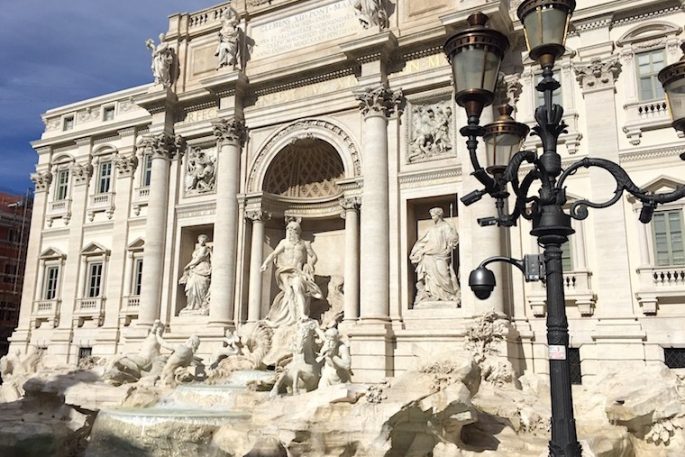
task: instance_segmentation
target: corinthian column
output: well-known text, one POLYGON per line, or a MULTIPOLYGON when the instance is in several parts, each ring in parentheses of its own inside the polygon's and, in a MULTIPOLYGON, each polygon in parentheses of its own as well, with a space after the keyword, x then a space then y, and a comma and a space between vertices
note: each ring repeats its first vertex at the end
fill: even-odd
POLYGON ((245 139, 245 127, 242 121, 232 118, 222 120, 214 124, 214 133, 217 139, 218 155, 216 203, 213 258, 212 263, 212 282, 210 312, 210 322, 222 325, 232 324, 235 314, 235 285, 237 254, 238 208, 237 196, 239 189, 241 149, 245 139))
POLYGON ((261 317, 262 291, 262 273, 260 268, 263 260, 263 250, 265 229, 263 223, 271 218, 268 212, 260 210, 253 210, 246 213, 246 217, 252 221, 251 252, 249 286, 248 321, 253 322, 258 321, 261 317))
POLYGON ((178 154, 182 154, 184 149, 183 139, 166 133, 142 137, 140 147, 152 156, 152 165, 150 190, 146 222, 143 273, 138 326, 149 327, 155 320, 159 318, 161 297, 162 279, 165 253, 164 249, 166 228, 167 200, 169 191, 170 165, 171 160, 178 154))
POLYGON ((361 201, 360 197, 341 198, 341 205, 343 210, 342 215, 345 220, 345 244, 344 287, 344 320, 356 320, 359 316, 359 222, 358 213, 361 201))
POLYGON ((363 129, 363 176, 364 180, 362 202, 364 209, 361 216, 361 250, 364 254, 360 275, 361 319, 373 321, 389 321, 389 221, 388 160, 388 137, 387 132, 388 118, 398 106, 402 97, 401 91, 394 93, 384 87, 373 89, 369 89, 357 95, 364 118, 363 129))

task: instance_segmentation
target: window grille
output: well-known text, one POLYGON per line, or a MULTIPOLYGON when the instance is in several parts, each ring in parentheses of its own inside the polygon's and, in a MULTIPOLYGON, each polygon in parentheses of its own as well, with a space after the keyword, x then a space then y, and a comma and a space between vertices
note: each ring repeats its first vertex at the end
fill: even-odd
POLYGON ((685 368, 685 348, 664 348, 664 361, 668 368, 674 369, 685 368))

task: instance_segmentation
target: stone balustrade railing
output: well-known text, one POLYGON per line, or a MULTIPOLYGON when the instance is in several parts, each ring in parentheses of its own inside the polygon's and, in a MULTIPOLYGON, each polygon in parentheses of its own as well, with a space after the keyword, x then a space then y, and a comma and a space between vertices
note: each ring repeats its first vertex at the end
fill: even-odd
POLYGON ((206 25, 211 24, 220 20, 223 13, 226 10, 227 6, 219 6, 204 10, 194 14, 190 15, 188 22, 189 29, 197 28, 206 25))
MULTIPOLYGON (((565 298, 567 305, 575 305, 582 316, 589 316, 593 315, 596 298, 591 286, 590 278, 592 273, 588 271, 572 271, 563 273, 563 279, 565 298)), ((533 313, 536 317, 543 317, 546 313, 546 295, 544 283, 539 285, 534 285, 533 290, 528 297, 528 302, 532 309, 533 313)))
POLYGON ((623 130, 632 145, 639 145, 641 141, 642 133, 644 131, 670 127, 671 120, 666 100, 653 100, 651 101, 627 103, 624 107, 626 114, 626 123, 623 130))
POLYGON ((61 200, 53 201, 49 203, 48 214, 53 215, 57 215, 68 212, 70 208, 72 200, 68 199, 61 200))
POLYGON ((642 267, 637 270, 639 277, 639 288, 636 295, 644 314, 650 315, 657 314, 659 299, 685 298, 685 265, 682 266, 642 267))

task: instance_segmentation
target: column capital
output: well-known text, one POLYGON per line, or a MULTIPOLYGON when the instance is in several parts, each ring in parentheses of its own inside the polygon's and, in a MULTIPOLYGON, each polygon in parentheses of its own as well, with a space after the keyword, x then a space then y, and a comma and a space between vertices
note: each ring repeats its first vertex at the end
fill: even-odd
POLYGON ((119 177, 132 177, 137 167, 138 163, 138 159, 135 154, 131 154, 127 155, 120 155, 115 159, 115 164, 119 177))
POLYGON ((232 118, 226 118, 212 123, 214 134, 219 144, 224 142, 229 143, 237 143, 242 147, 244 144, 247 137, 247 129, 243 121, 232 118))
POLYGON ((75 185, 83 185, 87 183, 90 179, 93 173, 93 168, 92 164, 88 163, 82 164, 75 162, 70 165, 70 171, 73 177, 75 185))
POLYGON ((388 117, 395 113, 401 114, 404 108, 405 100, 402 88, 394 91, 382 86, 374 88, 368 87, 365 90, 355 93, 356 98, 359 102, 359 108, 364 116, 382 115, 388 117))
POLYGON ((246 211, 245 216, 248 220, 249 219, 254 222, 263 222, 267 221, 271 219, 271 213, 261 209, 257 209, 255 210, 250 210, 246 211))
POLYGON ((352 196, 350 197, 343 197, 339 199, 339 203, 342 209, 341 213, 341 217, 344 219, 348 211, 358 211, 361 206, 361 196, 352 196))
POLYGON ((622 67, 617 56, 611 56, 606 58, 596 57, 592 58, 589 62, 582 62, 575 65, 576 80, 579 82, 584 93, 600 90, 613 88, 616 81, 621 71, 622 67))
POLYGON ((153 159, 158 158, 169 160, 184 153, 186 145, 185 139, 179 135, 175 136, 171 134, 163 132, 163 133, 142 136, 138 146, 140 148, 144 151, 144 154, 151 153, 153 159))
POLYGON ((49 171, 45 171, 43 172, 38 172, 31 174, 31 179, 35 186, 35 192, 46 192, 51 183, 53 178, 53 174, 49 171))

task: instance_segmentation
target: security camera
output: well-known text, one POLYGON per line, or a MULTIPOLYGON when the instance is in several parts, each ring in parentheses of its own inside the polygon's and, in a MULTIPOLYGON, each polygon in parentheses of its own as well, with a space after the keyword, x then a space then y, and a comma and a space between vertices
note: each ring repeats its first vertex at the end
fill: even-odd
POLYGON ((476 190, 471 192, 465 196, 461 198, 462 203, 466 206, 468 206, 475 203, 481 199, 484 194, 485 193, 481 190, 476 190))
POLYGON ((492 271, 483 266, 481 266, 471 272, 469 276, 469 286, 478 299, 483 300, 487 299, 491 294, 496 284, 495 276, 492 271))

